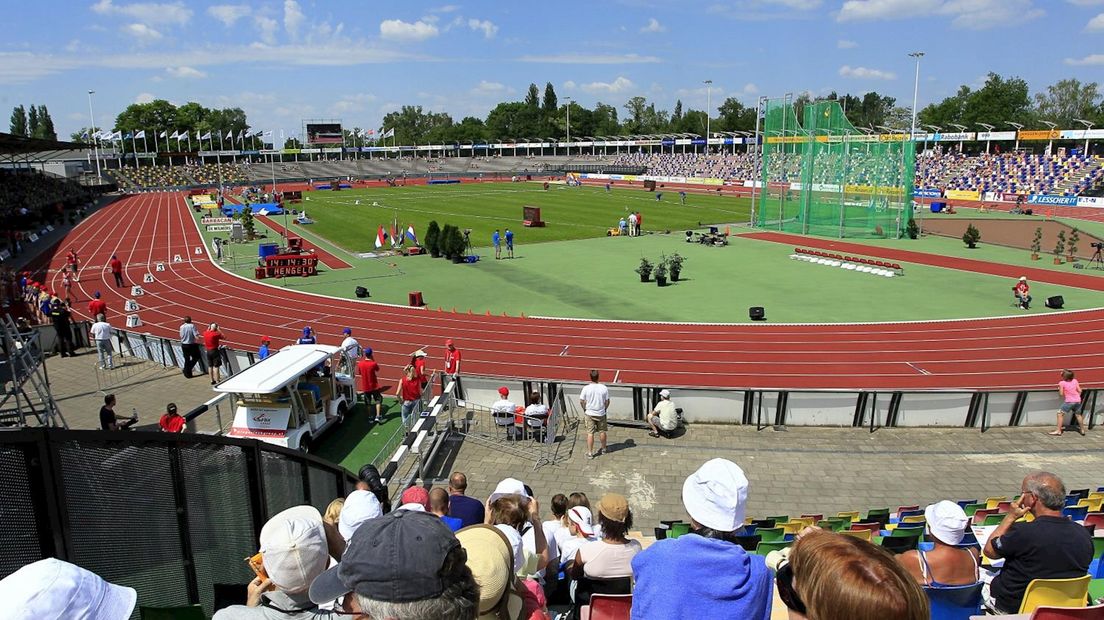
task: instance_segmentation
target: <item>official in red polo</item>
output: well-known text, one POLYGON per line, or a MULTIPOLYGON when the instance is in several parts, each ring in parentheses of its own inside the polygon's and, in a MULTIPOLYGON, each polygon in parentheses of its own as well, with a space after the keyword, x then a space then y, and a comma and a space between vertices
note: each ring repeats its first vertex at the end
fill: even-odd
POLYGON ((95 291, 93 297, 88 306, 89 316, 93 318, 101 314, 106 316, 107 308, 107 304, 102 300, 100 291, 95 291))
POLYGON ((356 372, 361 393, 364 397, 370 416, 374 410, 374 421, 378 423, 382 422, 381 412, 382 408, 382 393, 378 379, 379 365, 373 358, 373 349, 365 346, 362 351, 362 357, 356 365, 356 372))
POLYGON ((118 259, 117 255, 112 255, 109 265, 111 271, 114 278, 115 286, 118 288, 125 286, 122 275, 123 267, 122 262, 118 259))

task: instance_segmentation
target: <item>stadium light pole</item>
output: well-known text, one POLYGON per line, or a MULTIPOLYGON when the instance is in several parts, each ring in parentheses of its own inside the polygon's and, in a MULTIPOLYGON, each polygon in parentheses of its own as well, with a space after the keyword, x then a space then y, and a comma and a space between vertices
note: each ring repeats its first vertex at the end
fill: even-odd
POLYGON ((92 102, 92 96, 96 92, 90 89, 88 91, 88 96, 91 124, 90 137, 92 137, 96 162, 97 178, 99 183, 102 183, 102 177, 100 157, 98 146, 98 137, 93 136, 96 132, 92 102))
MULTIPOLYGON (((967 126, 955 123, 949 123, 950 126, 956 128, 961 133, 965 133, 968 128, 967 126)), ((960 153, 963 152, 964 144, 964 140, 960 136, 959 145, 959 149, 960 153)))
POLYGON ((1086 155, 1089 151, 1089 141, 1088 132, 1094 127, 1094 123, 1086 120, 1078 119, 1074 119, 1074 121, 1083 124, 1085 127, 1085 145, 1084 149, 1086 155))
POLYGON ((566 114, 566 142, 567 156, 570 157, 570 143, 571 139, 570 128, 570 106, 573 101, 574 100, 571 97, 565 98, 566 114))
POLYGON ((915 69, 914 94, 911 118, 910 141, 915 141, 915 135, 917 114, 920 61, 925 54, 923 51, 914 51, 907 55, 915 59, 915 69))
POLYGON ((1057 124, 1053 122, 1044 120, 1040 122, 1048 126, 1051 133, 1051 137, 1048 143, 1047 153, 1048 155, 1052 152, 1053 144, 1053 133, 1057 126, 1057 124))
POLYGON ((988 134, 991 133, 995 126, 990 124, 978 122, 977 125, 986 129, 987 135, 986 146, 986 154, 989 154, 990 150, 990 142, 991 138, 988 134))
MULTIPOLYGON (((934 131, 938 134, 942 132, 942 127, 935 125, 922 125, 922 128, 935 130, 934 131)), ((925 132, 924 146, 924 150, 927 151, 927 143, 928 139, 927 136, 927 132, 925 132)))
POLYGON ((707 87, 707 98, 706 121, 705 152, 708 157, 709 154, 710 124, 711 96, 711 86, 713 82, 710 78, 703 82, 707 87))
POLYGON ((1016 139, 1014 149, 1014 151, 1018 151, 1020 142, 1019 136, 1019 132, 1023 129, 1024 125, 1020 123, 1018 123, 1011 121, 1005 121, 1006 124, 1015 128, 1016 130, 1016 139))

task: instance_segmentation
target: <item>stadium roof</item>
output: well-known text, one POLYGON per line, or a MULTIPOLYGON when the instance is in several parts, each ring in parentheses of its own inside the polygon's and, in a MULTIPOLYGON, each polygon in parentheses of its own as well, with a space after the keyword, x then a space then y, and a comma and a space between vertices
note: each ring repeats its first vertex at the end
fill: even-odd
POLYGON ((4 133, 0 133, 0 162, 9 163, 32 163, 52 159, 58 152, 77 150, 85 150, 90 147, 85 144, 33 138, 4 133))

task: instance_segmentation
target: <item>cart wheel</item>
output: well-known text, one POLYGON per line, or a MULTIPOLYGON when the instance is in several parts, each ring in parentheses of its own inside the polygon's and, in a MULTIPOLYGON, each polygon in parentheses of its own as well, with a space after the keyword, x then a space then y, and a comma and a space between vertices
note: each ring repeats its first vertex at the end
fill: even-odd
POLYGON ((337 423, 342 424, 345 418, 348 414, 348 404, 345 402, 343 402, 338 405, 337 414, 337 423))
POLYGON ((310 454, 312 446, 311 443, 311 439, 309 436, 303 438, 300 443, 299 450, 306 454, 310 454))

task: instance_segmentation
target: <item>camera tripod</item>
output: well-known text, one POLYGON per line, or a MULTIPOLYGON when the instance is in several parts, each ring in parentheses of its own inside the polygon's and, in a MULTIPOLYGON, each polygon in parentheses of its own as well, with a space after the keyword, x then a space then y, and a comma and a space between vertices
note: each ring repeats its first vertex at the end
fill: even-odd
POLYGON ((1096 265, 1093 268, 1100 270, 1104 270, 1104 258, 1102 258, 1102 249, 1104 249, 1104 243, 1094 243, 1092 245, 1095 251, 1089 262, 1090 266, 1096 265))

